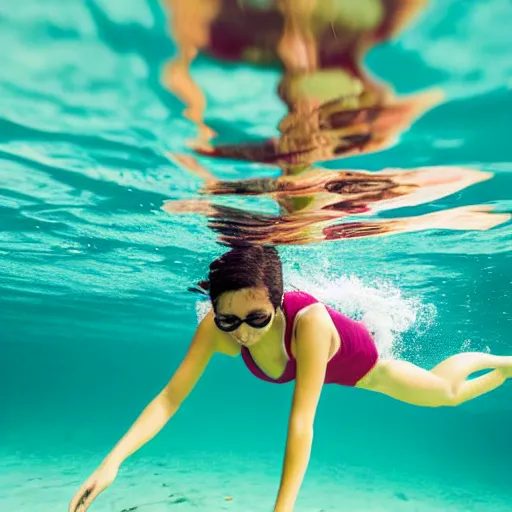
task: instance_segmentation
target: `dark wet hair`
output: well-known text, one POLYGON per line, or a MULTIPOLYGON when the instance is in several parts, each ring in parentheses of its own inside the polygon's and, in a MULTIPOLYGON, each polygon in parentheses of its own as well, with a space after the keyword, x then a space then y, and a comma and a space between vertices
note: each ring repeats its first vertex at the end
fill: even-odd
POLYGON ((232 249, 212 262, 209 267, 209 277, 207 281, 202 281, 196 286, 204 293, 208 292, 215 311, 217 301, 222 293, 253 287, 263 287, 267 289, 269 299, 275 309, 281 305, 283 294, 282 264, 277 250, 270 246, 247 246, 232 249))

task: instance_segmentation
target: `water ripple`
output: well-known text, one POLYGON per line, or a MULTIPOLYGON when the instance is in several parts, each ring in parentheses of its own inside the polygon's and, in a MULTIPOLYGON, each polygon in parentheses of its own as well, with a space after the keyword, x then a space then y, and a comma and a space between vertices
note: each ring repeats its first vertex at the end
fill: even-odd
MULTIPOLYGON (((204 180, 185 169, 169 152, 192 155, 187 142, 195 136, 197 127, 182 115, 183 103, 163 86, 160 76, 177 49, 168 34, 168 14, 154 2, 111 3, 98 1, 62 3, 52 0, 41 3, 5 1, 0 16, 0 43, 10 51, 2 53, 0 88, 0 275, 4 300, 35 304, 47 297, 74 297, 83 314, 95 315, 94 301, 119 300, 153 305, 160 312, 168 302, 193 309, 193 299, 186 292, 187 287, 203 277, 210 259, 224 250, 204 214, 174 215, 161 210, 165 201, 205 199, 200 192, 204 180)), ((486 204, 503 213, 512 210, 512 155, 507 137, 511 107, 508 20, 509 1, 495 0, 485 3, 435 2, 398 38, 371 51, 367 60, 373 72, 399 93, 416 93, 432 86, 442 86, 447 97, 396 137, 392 144, 375 152, 334 159, 321 165, 328 170, 358 169, 376 171, 385 167, 462 166, 495 173, 493 179, 426 204, 361 218, 368 220, 415 216, 465 205, 486 204)), ((316 268, 317 260, 337 273, 352 272, 370 281, 377 277, 398 278, 397 284, 429 301, 439 299, 443 281, 462 280, 484 260, 497 280, 505 280, 512 242, 512 225, 507 223, 487 231, 428 231, 371 239, 355 239, 309 246, 281 247, 285 261, 296 261, 306 275, 316 268)), ((204 87, 207 122, 229 143, 274 137, 286 108, 275 93, 280 73, 276 68, 240 63, 222 63, 202 55, 193 66, 194 79, 204 87)), ((218 180, 276 178, 280 170, 262 163, 196 155, 201 165, 218 180)), ((212 200, 220 207, 274 218, 280 209, 272 197, 217 196, 212 200)))

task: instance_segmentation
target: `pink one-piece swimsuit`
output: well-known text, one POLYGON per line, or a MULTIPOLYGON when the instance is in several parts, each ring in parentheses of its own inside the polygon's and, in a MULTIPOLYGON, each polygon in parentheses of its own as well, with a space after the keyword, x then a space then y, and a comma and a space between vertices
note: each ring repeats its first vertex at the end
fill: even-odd
MULTIPOLYGON (((349 318, 327 306, 325 306, 340 336, 341 344, 338 352, 328 361, 324 383, 333 383, 346 386, 353 386, 369 372, 375 365, 378 359, 378 352, 372 336, 365 326, 360 322, 349 318)), ((280 384, 292 381, 296 375, 296 361, 292 354, 291 347, 294 322, 296 315, 305 308, 320 301, 305 292, 285 292, 282 307, 286 321, 284 340, 284 345, 288 359, 286 366, 282 375, 276 379, 269 377, 257 366, 247 347, 242 347, 241 353, 245 364, 256 377, 265 381, 280 384)))

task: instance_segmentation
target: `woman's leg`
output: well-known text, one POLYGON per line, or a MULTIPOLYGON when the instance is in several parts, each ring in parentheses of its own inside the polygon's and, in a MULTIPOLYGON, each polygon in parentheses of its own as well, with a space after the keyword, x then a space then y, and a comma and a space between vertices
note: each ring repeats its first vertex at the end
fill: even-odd
POLYGON ((484 353, 467 352, 455 355, 447 359, 429 371, 421 368, 409 362, 397 360, 383 360, 378 362, 374 370, 357 385, 360 387, 382 393, 394 398, 414 405, 431 407, 446 406, 455 406, 484 394, 500 386, 507 378, 512 377, 512 356, 495 356, 484 353), (469 380, 467 379, 472 373, 486 369, 493 370, 482 376, 469 380))

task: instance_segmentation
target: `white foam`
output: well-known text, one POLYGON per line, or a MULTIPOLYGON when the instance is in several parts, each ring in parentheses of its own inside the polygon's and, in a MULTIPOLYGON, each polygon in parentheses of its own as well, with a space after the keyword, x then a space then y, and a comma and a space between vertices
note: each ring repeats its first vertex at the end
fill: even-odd
POLYGON ((361 279, 355 276, 344 276, 332 279, 326 276, 306 276, 294 272, 288 279, 289 284, 286 289, 299 289, 311 294, 321 301, 351 318, 362 320, 374 336, 381 357, 399 358, 402 351, 402 334, 410 330, 414 330, 416 334, 423 334, 432 324, 436 314, 436 308, 431 304, 424 304, 418 299, 404 297, 401 290, 390 283, 382 281, 372 281, 372 285, 365 284, 361 279))
POLYGON ((198 323, 200 323, 207 314, 211 308, 211 304, 209 299, 204 298, 196 301, 195 307, 196 315, 198 323))

